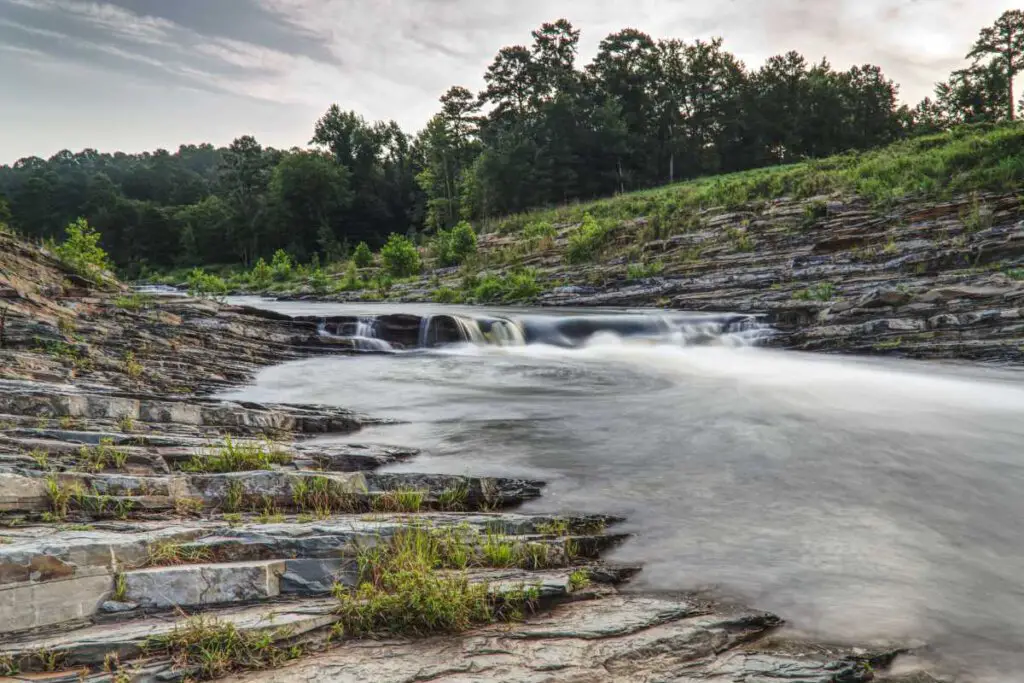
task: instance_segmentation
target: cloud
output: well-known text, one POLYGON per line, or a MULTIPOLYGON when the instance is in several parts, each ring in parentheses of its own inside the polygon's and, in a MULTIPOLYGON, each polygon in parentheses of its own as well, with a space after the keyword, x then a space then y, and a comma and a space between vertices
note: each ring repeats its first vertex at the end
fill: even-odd
MULTIPOLYGON (((20 65, 0 72, 0 87, 59 102, 63 96, 56 87, 29 76, 33 69, 86 69, 96 73, 82 95, 102 111, 108 90, 147 86, 147 92, 131 105, 149 108, 155 141, 171 128, 164 112, 174 110, 187 119, 174 121, 175 131, 186 125, 201 140, 205 132, 239 126, 239 133, 259 131, 281 147, 305 143, 314 119, 332 103, 361 112, 369 119, 395 119, 410 132, 419 129, 438 108, 437 97, 453 84, 480 90, 484 71, 502 45, 529 43, 531 31, 544 22, 566 17, 582 30, 580 64, 588 62, 604 35, 629 26, 643 30, 658 38, 725 38, 725 46, 754 69, 771 55, 796 50, 814 62, 825 56, 838 68, 874 62, 902 86, 902 99, 914 104, 959 65, 981 26, 992 22, 1005 7, 1004 0, 727 0, 702 3, 673 0, 397 0, 0 0, 0 43, 6 62, 20 65), (217 94, 219 110, 209 110, 209 100, 196 92, 217 94)), ((26 122, 0 119, 0 128, 24 127, 26 122)))

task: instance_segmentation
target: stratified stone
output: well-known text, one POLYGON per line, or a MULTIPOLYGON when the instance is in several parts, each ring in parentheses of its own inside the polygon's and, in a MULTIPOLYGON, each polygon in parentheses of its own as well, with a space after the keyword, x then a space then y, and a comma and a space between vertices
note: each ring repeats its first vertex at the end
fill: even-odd
POLYGON ((279 578, 285 571, 285 563, 282 559, 254 562, 157 567, 127 572, 124 576, 126 589, 125 600, 146 607, 169 608, 252 601, 276 597, 280 594, 279 578))

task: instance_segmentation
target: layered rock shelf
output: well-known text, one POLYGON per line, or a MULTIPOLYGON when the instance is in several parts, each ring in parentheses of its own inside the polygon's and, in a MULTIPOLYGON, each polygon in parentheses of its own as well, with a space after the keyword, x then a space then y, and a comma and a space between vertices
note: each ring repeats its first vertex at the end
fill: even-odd
POLYGON ((608 564, 601 554, 626 539, 611 516, 528 514, 514 510, 525 501, 543 500, 544 482, 518 479, 386 472, 387 464, 416 460, 416 447, 361 444, 357 432, 377 418, 333 407, 230 402, 209 397, 213 390, 249 380, 258 367, 319 353, 346 353, 348 349, 320 338, 315 323, 180 297, 138 302, 117 286, 98 290, 37 249, 0 236, 0 680, 155 682, 196 680, 235 674, 240 680, 409 681, 828 681, 934 680, 922 673, 896 674, 910 661, 898 645, 864 649, 798 641, 775 615, 723 604, 698 595, 640 595, 622 588, 640 568, 608 564), (375 622, 378 610, 402 617, 423 607, 409 602, 396 612, 391 595, 371 592, 377 570, 395 572, 381 586, 401 580, 476 595, 472 622, 438 629, 399 629, 375 622), (383 564, 394 557, 428 558, 429 567, 383 564))

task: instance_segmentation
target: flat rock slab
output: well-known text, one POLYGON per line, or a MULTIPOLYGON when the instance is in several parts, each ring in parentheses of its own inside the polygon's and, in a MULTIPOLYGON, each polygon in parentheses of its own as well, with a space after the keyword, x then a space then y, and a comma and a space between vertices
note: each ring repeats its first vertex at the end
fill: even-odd
POLYGON ((758 648, 757 639, 773 630, 781 621, 770 614, 743 611, 716 613, 688 600, 613 594, 600 599, 563 604, 549 613, 528 617, 523 623, 482 628, 463 635, 410 641, 349 641, 332 650, 273 671, 251 672, 227 679, 233 683, 305 683, 313 679, 325 683, 405 683, 416 680, 452 683, 503 681, 519 683, 608 683, 615 682, 740 683, 831 683, 872 680, 871 666, 848 651, 824 651, 814 647, 758 648))
POLYGON ((267 560, 253 562, 157 567, 131 571, 124 574, 126 600, 144 607, 165 608, 198 606, 251 601, 273 598, 280 595, 280 578, 287 568, 284 560, 267 560))

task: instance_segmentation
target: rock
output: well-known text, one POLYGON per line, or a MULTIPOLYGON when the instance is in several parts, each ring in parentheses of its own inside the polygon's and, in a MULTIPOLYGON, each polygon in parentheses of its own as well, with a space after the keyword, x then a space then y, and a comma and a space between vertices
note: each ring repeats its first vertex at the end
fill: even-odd
POLYGON ((866 309, 884 307, 899 307, 905 305, 914 297, 908 292, 890 288, 880 288, 872 291, 862 296, 857 302, 857 307, 866 309))
POLYGON ((285 573, 286 564, 282 559, 252 562, 158 567, 126 572, 124 576, 126 600, 146 607, 169 608, 241 602, 272 598, 280 595, 280 576, 285 573))
POLYGON ((95 615, 111 593, 113 588, 112 576, 107 572, 89 574, 83 573, 73 577, 42 582, 30 582, 0 586, 0 633, 19 632, 89 618, 95 615))
POLYGON ((104 602, 103 602, 100 608, 102 612, 114 614, 129 612, 135 610, 140 606, 137 603, 123 602, 109 600, 104 602))

